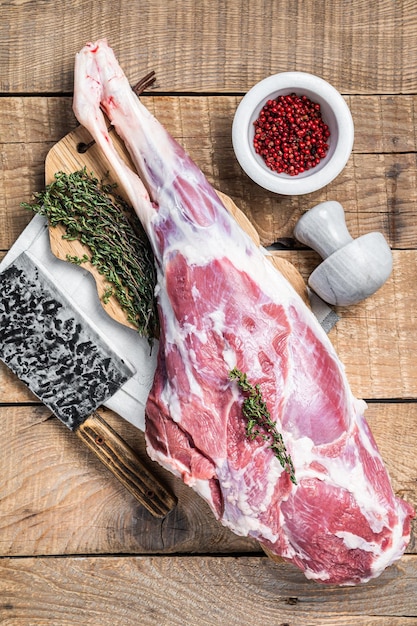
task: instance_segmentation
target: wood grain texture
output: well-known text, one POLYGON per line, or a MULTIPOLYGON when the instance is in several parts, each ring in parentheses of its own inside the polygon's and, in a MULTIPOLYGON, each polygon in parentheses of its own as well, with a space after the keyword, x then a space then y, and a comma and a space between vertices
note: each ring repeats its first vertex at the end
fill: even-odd
POLYGON ((2 17, 0 29, 0 89, 3 93, 68 92, 72 91, 74 54, 89 40, 104 36, 109 39, 128 75, 136 78, 154 68, 158 77, 157 88, 162 91, 243 92, 265 76, 281 71, 300 70, 315 73, 334 84, 342 93, 387 94, 416 92, 417 78, 415 71, 417 7, 414 0, 379 0, 376 4, 365 0, 342 2, 331 0, 312 0, 304 2, 262 0, 256 3, 237 0, 231 2, 188 0, 161 2, 154 0, 133 1, 115 0, 111 3, 87 3, 82 0, 31 2, 24 0, 8 0, 1 3, 2 17))
MULTIPOLYGON (((296 265, 306 279, 319 260, 315 254, 297 247, 292 239, 292 230, 300 215, 321 200, 338 199, 345 207, 349 228, 354 236, 379 229, 394 249, 394 271, 391 280, 372 298, 355 307, 345 308, 331 338, 346 367, 354 393, 371 399, 367 416, 389 470, 396 493, 417 506, 417 466, 415 450, 417 415, 416 347, 417 203, 416 121, 417 89, 417 5, 415 0, 307 0, 261 0, 255 4, 240 0, 129 0, 93 3, 82 0, 0 0, 0 259, 32 217, 19 205, 44 186, 44 160, 50 148, 77 125, 71 109, 74 55, 90 39, 107 36, 132 84, 152 68, 158 83, 142 99, 187 149, 215 187, 232 197, 258 230, 263 246, 277 240, 289 248, 278 253, 296 265), (345 171, 322 192, 293 198, 278 197, 261 190, 242 173, 232 152, 231 137, 232 118, 242 95, 257 81, 272 73, 297 69, 321 75, 344 94, 355 120, 354 150, 345 171)), ((14 376, 0 366, 0 622, 9 626, 137 626, 251 625, 300 626, 410 626, 416 624, 417 570, 416 521, 407 555, 369 585, 343 589, 314 585, 290 565, 275 564, 259 553, 258 543, 233 535, 215 521, 204 501, 157 465, 153 469, 179 496, 179 507, 163 523, 151 517, 58 420, 36 402, 14 376)), ((107 410, 105 418, 145 460, 144 435, 107 410)))
MULTIPOLYGON (((135 451, 157 477, 174 492, 179 504, 165 520, 154 519, 108 472, 48 410, 40 406, 24 407, 0 407, 0 437, 3 449, 0 466, 0 556, 61 555, 96 553, 100 554, 135 553, 224 553, 259 552, 259 545, 254 541, 236 536, 218 523, 202 499, 180 481, 151 461, 146 454, 143 434, 111 411, 104 411, 105 419, 135 451)), ((390 474, 395 492, 417 507, 417 477, 414 450, 417 433, 417 404, 378 404, 369 405, 367 418, 390 474)), ((417 523, 413 521, 414 533, 407 552, 417 553, 416 537, 417 523)))
MULTIPOLYGON (((353 392, 358 397, 374 400, 391 399, 417 399, 417 341, 413 339, 417 336, 417 292, 414 286, 417 273, 417 250, 393 250, 394 266, 392 275, 382 288, 371 297, 354 306, 336 308, 341 318, 329 335, 344 366, 353 392)), ((0 362, 0 402, 29 402, 35 400, 27 388, 0 362)), ((318 254, 305 250, 276 251, 283 259, 293 264, 306 280, 319 261, 318 254)))
MULTIPOLYGON (((351 111, 355 126, 354 152, 364 153, 413 152, 417 151, 417 95, 401 95, 396 96, 390 95, 360 95, 344 96, 351 111)), ((230 145, 230 139, 227 135, 234 112, 241 99, 240 95, 218 95, 214 97, 195 94, 191 96, 162 96, 153 94, 155 88, 151 87, 141 98, 143 102, 179 140, 196 138, 196 129, 198 129, 198 137, 210 136, 215 142, 211 150, 230 145)), ((0 137, 2 144, 35 143, 55 144, 65 135, 79 125, 72 111, 72 97, 63 95, 57 96, 11 96, 3 95, 1 102, 0 137)), ((132 83, 136 76, 130 75, 132 83)))
POLYGON ((149 469, 141 460, 135 452, 97 412, 86 418, 75 431, 78 437, 145 508, 155 517, 163 518, 170 513, 176 504, 176 499, 161 481, 151 473, 149 469))
POLYGON ((138 502, 78 440, 67 428, 44 407, 0 406, 0 436, 2 443, 2 453, 0 461, 0 555, 58 555, 98 553, 182 553, 191 552, 210 553, 259 551, 259 545, 252 540, 238 537, 217 523, 206 504, 192 490, 147 457, 143 433, 109 410, 102 411, 106 420, 132 448, 149 469, 179 498, 178 506, 163 520, 155 518, 138 502))
POLYGON ((328 587, 326 595, 316 583, 307 581, 292 565, 273 563, 265 557, 174 557, 160 558, 142 557, 120 557, 49 559, 41 558, 5 559, 0 562, 0 621, 6 625, 32 626, 37 625, 136 626, 248 626, 271 624, 280 626, 413 626, 417 615, 417 557, 409 556, 383 573, 378 581, 351 588, 328 587))
MULTIPOLYGON (((248 217, 259 233, 263 246, 283 238, 291 238, 293 229, 301 214, 319 202, 329 199, 337 199, 345 208, 348 226, 354 237, 376 229, 383 232, 392 247, 400 249, 416 248, 417 230, 414 209, 417 199, 417 147, 415 127, 417 96, 387 97, 349 97, 348 102, 352 110, 355 126, 354 151, 344 171, 324 189, 305 196, 284 197, 262 190, 243 173, 234 155, 231 140, 231 124, 240 98, 233 96, 203 97, 147 96, 142 100, 190 154, 215 187, 230 196, 248 217)), ((0 249, 8 249, 29 221, 32 215, 20 206, 21 202, 30 201, 33 193, 43 188, 46 155, 55 143, 77 126, 71 111, 71 98, 13 98, 2 99, 6 116, 0 116, 0 249)))
MULTIPOLYGON (((344 366, 353 392, 357 397, 368 399, 417 399, 417 341, 413 339, 417 334, 417 315, 413 302, 417 295, 414 285, 417 274, 417 255, 415 250, 393 250, 394 265, 392 275, 384 285, 372 296, 354 306, 342 307, 335 307, 340 319, 329 335, 344 366)), ((319 256, 311 251, 280 251, 281 256, 288 259, 298 269, 305 279, 320 262, 319 256)))

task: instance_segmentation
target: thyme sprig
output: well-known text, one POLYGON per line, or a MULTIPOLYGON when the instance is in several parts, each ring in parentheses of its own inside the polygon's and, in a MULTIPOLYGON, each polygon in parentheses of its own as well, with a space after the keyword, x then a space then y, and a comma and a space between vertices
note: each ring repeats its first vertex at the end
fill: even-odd
POLYGON ((149 242, 141 224, 131 208, 117 195, 115 185, 106 184, 87 172, 85 168, 70 174, 56 172, 54 181, 46 187, 44 191, 36 193, 32 203, 23 203, 22 206, 47 217, 52 228, 60 224, 65 228, 64 239, 72 241, 77 240, 85 246, 87 252, 81 257, 68 255, 67 260, 78 265, 89 261, 107 281, 104 291, 103 302, 107 303, 113 294, 129 320, 137 329, 140 334, 151 339, 158 335, 158 322, 154 297, 156 275, 153 256, 149 242))
POLYGON ((297 485, 293 463, 291 458, 286 449, 282 436, 277 430, 276 425, 272 420, 265 402, 262 397, 259 384, 253 385, 247 380, 247 375, 236 367, 229 372, 229 378, 237 381, 239 387, 245 396, 242 406, 242 411, 247 421, 246 428, 246 434, 249 439, 254 440, 257 436, 270 443, 269 448, 272 449, 276 457, 279 461, 281 465, 289 475, 292 482, 297 485))

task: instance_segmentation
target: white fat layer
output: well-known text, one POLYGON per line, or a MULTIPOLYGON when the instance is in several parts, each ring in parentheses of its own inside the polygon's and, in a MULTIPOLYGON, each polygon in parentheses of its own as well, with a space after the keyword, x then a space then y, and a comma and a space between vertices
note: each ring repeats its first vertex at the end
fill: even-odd
MULTIPOLYGON (((365 475, 363 466, 357 456, 353 465, 348 466, 344 457, 328 457, 321 454, 319 449, 315 449, 312 441, 307 436, 288 444, 297 452, 293 456, 295 467, 295 474, 298 480, 307 479, 317 479, 321 481, 325 481, 327 485, 332 486, 336 489, 343 489, 352 494, 353 498, 362 514, 368 522, 371 529, 374 533, 379 533, 388 523, 388 512, 385 503, 375 498, 375 493, 365 475), (309 466, 315 461, 322 465, 325 469, 324 473, 309 466)), ((290 434, 287 440, 291 440, 290 434)))
MULTIPOLYGON (((196 284, 193 284, 192 287, 191 294, 195 301, 201 297, 200 292, 196 284)), ((203 296, 204 298, 204 295, 203 296)))
MULTIPOLYGON (((176 476, 182 478, 184 474, 187 470, 186 466, 170 456, 168 456, 150 446, 147 440, 147 450, 150 458, 154 461, 159 463, 163 467, 168 470, 176 476)), ((145 438, 146 440, 146 433, 145 438)))
MULTIPOLYGON (((266 539, 273 543, 278 540, 278 535, 272 532, 270 528, 261 522, 262 514, 268 510, 278 480, 284 470, 276 459, 269 465, 266 475, 261 476, 255 472, 250 473, 250 467, 236 468, 226 459, 216 459, 217 475, 221 485, 224 503, 224 513, 222 521, 225 525, 239 535, 249 536, 266 539), (262 497, 253 497, 253 492, 262 493, 262 497)), ((263 454, 262 448, 258 448, 254 454, 253 463, 256 464, 256 455, 263 454)), ((279 508, 276 515, 280 515, 279 508)))
POLYGON ((193 481, 186 483, 208 503, 216 517, 218 520, 218 516, 214 505, 209 481, 206 480, 193 478, 193 481))
POLYGON ((357 535, 347 531, 339 531, 335 533, 336 537, 343 539, 345 546, 349 549, 359 549, 364 551, 373 553, 376 556, 381 554, 381 548, 377 543, 373 542, 369 542, 357 535))
MULTIPOLYGON (((365 475, 363 466, 356 454, 355 462, 348 467, 345 458, 340 456, 330 457, 320 453, 320 448, 316 449, 312 440, 308 437, 304 437, 294 440, 291 433, 285 433, 285 439, 288 449, 296 451, 292 456, 295 469, 295 474, 299 482, 305 479, 314 479, 325 481, 327 485, 333 486, 337 489, 341 488, 351 493, 361 512, 369 524, 373 532, 378 533, 388 524, 388 512, 385 504, 377 499, 374 491, 365 475), (316 461, 325 468, 325 472, 316 469, 310 465, 316 461)), ((357 451, 352 448, 352 455, 357 451)), ((353 422, 352 428, 356 427, 353 422)))
POLYGON ((375 493, 365 475, 362 464, 358 461, 355 466, 348 468, 341 458, 330 459, 322 458, 320 460, 326 468, 328 472, 328 478, 326 478, 326 482, 335 486, 335 487, 344 489, 352 494, 361 512, 368 522, 371 529, 374 533, 379 533, 388 524, 388 512, 386 509, 386 504, 375 497, 375 493))
POLYGON ((325 582, 330 579, 330 575, 328 571, 324 570, 323 570, 316 572, 311 570, 307 570, 304 572, 306 577, 310 580, 315 580, 321 582, 325 582))
POLYGON ((216 333, 220 336, 222 336, 226 325, 225 322, 225 318, 224 311, 223 307, 219 307, 218 309, 209 313, 208 318, 212 325, 212 331, 216 333))
POLYGON ((405 519, 408 514, 405 510, 405 508, 400 505, 397 506, 398 516, 398 521, 392 528, 392 540, 390 548, 380 552, 380 553, 374 561, 372 567, 372 577, 378 576, 390 565, 401 557, 410 539, 410 534, 404 535, 403 530, 405 519))

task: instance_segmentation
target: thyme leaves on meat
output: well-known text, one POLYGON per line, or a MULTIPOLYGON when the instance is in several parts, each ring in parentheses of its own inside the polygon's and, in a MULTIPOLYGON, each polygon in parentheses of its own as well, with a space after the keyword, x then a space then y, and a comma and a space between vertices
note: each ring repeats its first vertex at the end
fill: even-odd
POLYGON ((105 305, 112 295, 117 299, 127 318, 137 329, 139 333, 151 340, 158 335, 158 321, 154 296, 156 275, 153 256, 149 242, 141 224, 131 208, 116 194, 115 186, 101 182, 84 169, 68 174, 57 171, 54 181, 47 186, 44 191, 35 194, 33 204, 23 203, 24 207, 47 217, 51 228, 61 224, 66 231, 62 238, 71 241, 77 240, 86 247, 86 252, 82 257, 67 255, 67 260, 78 265, 89 261, 106 280, 102 300, 105 305))
POLYGON ((229 373, 230 378, 237 381, 238 385, 245 397, 242 406, 242 411, 247 421, 246 428, 246 436, 253 441, 257 436, 270 443, 269 447, 274 453, 281 465, 289 475, 292 482, 297 485, 295 475, 294 466, 291 458, 286 449, 282 436, 278 431, 275 424, 272 420, 258 384, 253 385, 247 380, 247 375, 235 367, 229 373))

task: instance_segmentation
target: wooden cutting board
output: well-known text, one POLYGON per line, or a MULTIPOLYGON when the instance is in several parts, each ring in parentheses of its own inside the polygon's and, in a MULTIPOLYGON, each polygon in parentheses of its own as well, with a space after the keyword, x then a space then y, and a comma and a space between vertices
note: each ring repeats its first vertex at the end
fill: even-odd
MULTIPOLYGON (((100 180, 106 176, 106 182, 116 183, 119 194, 129 203, 122 183, 109 168, 108 163, 95 143, 91 143, 91 135, 82 127, 78 127, 57 143, 48 153, 45 164, 45 180, 46 184, 53 182, 55 173, 60 171, 68 174, 86 167, 88 173, 93 173, 96 178, 100 180)), ((49 229, 52 252, 60 259, 67 260, 67 255, 82 257, 85 252, 83 245, 77 241, 69 241, 62 238, 65 233, 64 227, 58 226, 49 229)), ((284 274, 308 305, 308 299, 305 282, 298 270, 289 262, 282 258, 276 253, 270 252, 267 258, 284 274)), ((255 228, 245 215, 236 205, 230 197, 218 191, 218 194, 227 208, 239 224, 251 237, 258 247, 260 243, 259 236, 255 228)), ((128 326, 133 327, 115 298, 111 297, 105 305, 101 299, 103 307, 112 318, 128 326)), ((106 281, 89 262, 82 265, 95 277, 100 300, 105 290, 106 281)), ((111 136, 117 151, 129 166, 135 169, 122 142, 114 130, 111 136)))

